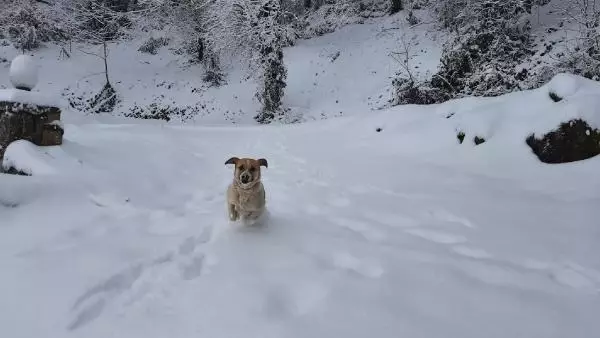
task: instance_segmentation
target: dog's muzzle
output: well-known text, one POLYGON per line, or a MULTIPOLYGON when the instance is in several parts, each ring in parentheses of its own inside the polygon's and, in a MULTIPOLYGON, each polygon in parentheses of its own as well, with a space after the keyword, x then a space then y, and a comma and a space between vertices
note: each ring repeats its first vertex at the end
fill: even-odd
POLYGON ((252 177, 249 173, 245 172, 240 175, 240 179, 241 183, 246 184, 252 181, 252 177))

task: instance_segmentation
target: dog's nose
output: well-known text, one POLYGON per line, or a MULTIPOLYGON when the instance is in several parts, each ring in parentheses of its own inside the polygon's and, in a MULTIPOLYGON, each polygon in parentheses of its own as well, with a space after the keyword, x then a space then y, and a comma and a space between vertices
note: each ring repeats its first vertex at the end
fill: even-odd
POLYGON ((250 180, 250 175, 246 173, 245 173, 243 174, 242 174, 240 178, 241 178, 242 183, 248 183, 250 180))

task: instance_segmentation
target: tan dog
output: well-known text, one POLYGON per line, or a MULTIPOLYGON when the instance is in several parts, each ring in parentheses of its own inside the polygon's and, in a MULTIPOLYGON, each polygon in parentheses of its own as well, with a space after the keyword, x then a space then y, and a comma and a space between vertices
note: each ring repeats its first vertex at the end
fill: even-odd
POLYGON ((231 221, 236 221, 241 218, 244 221, 254 222, 262 215, 265 209, 266 200, 264 187, 261 181, 261 166, 268 167, 267 159, 260 159, 242 158, 232 157, 225 162, 225 164, 234 164, 235 166, 233 182, 228 186, 227 193, 227 204, 229 217, 231 221))

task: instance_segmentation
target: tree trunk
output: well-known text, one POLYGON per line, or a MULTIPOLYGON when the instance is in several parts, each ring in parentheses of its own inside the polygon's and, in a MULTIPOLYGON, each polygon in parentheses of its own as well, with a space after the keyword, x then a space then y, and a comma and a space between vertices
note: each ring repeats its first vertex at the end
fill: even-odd
POLYGON ((110 84, 109 78, 108 67, 108 57, 107 44, 106 40, 103 40, 103 57, 105 73, 106 81, 107 84, 110 84))
POLYGON ((204 56, 204 45, 203 41, 201 37, 199 37, 198 40, 198 60, 201 61, 203 60, 204 56))
POLYGON ((390 15, 395 14, 404 9, 403 8, 402 0, 391 0, 390 15))

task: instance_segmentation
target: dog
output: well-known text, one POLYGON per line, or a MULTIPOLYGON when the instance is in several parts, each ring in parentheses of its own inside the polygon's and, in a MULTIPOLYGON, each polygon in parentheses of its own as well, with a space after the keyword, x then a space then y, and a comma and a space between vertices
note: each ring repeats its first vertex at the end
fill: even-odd
POLYGON ((228 186, 227 193, 227 207, 229 219, 234 222, 240 219, 244 222, 248 222, 252 223, 258 220, 264 213, 266 204, 266 196, 264 187, 261 180, 261 167, 269 168, 267 160, 263 158, 259 159, 232 157, 225 162, 225 165, 235 164, 233 182, 228 186))

